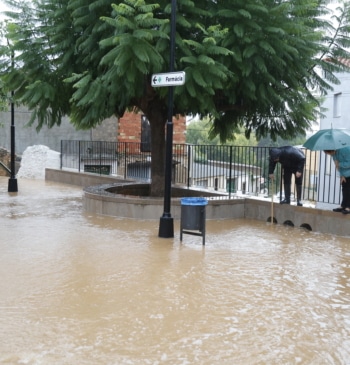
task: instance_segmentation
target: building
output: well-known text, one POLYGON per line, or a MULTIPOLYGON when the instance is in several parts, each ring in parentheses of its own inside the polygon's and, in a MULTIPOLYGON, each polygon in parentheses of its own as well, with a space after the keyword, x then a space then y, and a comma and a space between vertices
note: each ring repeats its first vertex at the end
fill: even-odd
MULTIPOLYGON (((320 121, 320 129, 327 129, 332 128, 336 129, 341 128, 345 128, 350 129, 350 73, 345 72, 336 74, 336 75, 340 82, 338 85, 333 85, 333 91, 329 92, 324 101, 322 106, 326 109, 324 116, 320 121)), ((341 188, 340 181, 331 157, 326 155, 322 152, 319 152, 319 160, 318 189, 318 196, 316 206, 317 208, 326 209, 332 209, 335 205, 339 206, 341 202, 341 188)))

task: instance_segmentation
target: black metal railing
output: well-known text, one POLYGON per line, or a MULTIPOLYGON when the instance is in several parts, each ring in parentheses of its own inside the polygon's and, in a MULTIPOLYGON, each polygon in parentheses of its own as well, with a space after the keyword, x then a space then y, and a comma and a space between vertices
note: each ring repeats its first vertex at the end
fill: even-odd
MULTIPOLYGON (((280 166, 278 163, 275 172, 276 179, 272 182, 268 179, 269 147, 199 145, 173 144, 173 155, 172 180, 175 184, 221 192, 230 197, 240 195, 270 196, 272 192, 282 197, 283 191, 280 166)), ((81 172, 86 172, 116 176, 120 178, 147 181, 151 181, 151 152, 143 152, 142 143, 126 142, 115 142, 62 140, 61 145, 61 169, 70 169, 81 172)), ((306 160, 303 181, 303 200, 331 203, 339 203, 340 191, 335 174, 335 168, 325 154, 304 149, 306 160)))
POLYGON ((11 170, 2 162, 0 160, 0 168, 4 169, 8 174, 11 174, 11 170))

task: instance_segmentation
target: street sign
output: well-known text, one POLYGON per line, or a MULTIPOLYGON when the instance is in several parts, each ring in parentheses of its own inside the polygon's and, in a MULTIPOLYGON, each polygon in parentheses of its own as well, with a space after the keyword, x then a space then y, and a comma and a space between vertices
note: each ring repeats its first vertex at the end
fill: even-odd
POLYGON ((185 72, 181 71, 182 72, 173 72, 157 74, 153 74, 152 77, 152 87, 176 86, 183 85, 185 82, 185 72))

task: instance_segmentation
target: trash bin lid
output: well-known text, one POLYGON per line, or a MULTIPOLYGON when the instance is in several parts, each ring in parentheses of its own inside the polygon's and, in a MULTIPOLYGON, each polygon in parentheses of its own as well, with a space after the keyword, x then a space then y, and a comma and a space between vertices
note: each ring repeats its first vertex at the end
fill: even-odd
POLYGON ((206 198, 194 197, 192 198, 182 198, 181 201, 181 205, 185 205, 200 206, 206 205, 208 204, 208 200, 206 198))

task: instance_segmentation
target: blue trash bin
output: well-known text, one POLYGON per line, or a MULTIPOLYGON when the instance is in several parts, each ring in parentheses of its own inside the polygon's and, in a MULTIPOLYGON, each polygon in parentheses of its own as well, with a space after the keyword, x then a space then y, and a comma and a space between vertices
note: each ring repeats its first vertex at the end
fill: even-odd
POLYGON ((204 198, 199 198, 195 197, 193 198, 181 198, 181 215, 180 240, 182 240, 182 234, 185 233, 202 236, 203 238, 203 245, 205 241, 205 221, 206 217, 205 210, 208 200, 204 198), (190 230, 190 232, 184 230, 190 230), (200 231, 198 232, 194 232, 192 231, 200 231))

